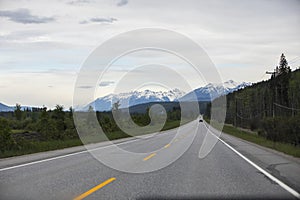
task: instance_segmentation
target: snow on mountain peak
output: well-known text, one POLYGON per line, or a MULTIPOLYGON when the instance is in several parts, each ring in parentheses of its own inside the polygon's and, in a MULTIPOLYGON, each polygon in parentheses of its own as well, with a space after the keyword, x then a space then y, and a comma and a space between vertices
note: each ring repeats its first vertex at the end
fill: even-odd
POLYGON ((165 102, 176 101, 186 93, 177 88, 174 89, 169 91, 154 91, 147 89, 148 90, 138 91, 134 91, 116 94, 110 94, 106 96, 98 98, 93 102, 89 104, 85 107, 85 109, 91 106, 96 110, 101 111, 106 111, 111 110, 112 106, 112 104, 118 101, 119 101, 120 105, 120 108, 123 108, 132 106, 145 103, 154 102, 165 102))
POLYGON ((244 83, 238 83, 232 80, 229 80, 223 83, 210 83, 203 87, 198 88, 192 91, 187 94, 183 91, 177 88, 167 91, 153 91, 148 89, 140 91, 134 91, 117 94, 110 94, 106 96, 99 98, 85 107, 86 109, 90 106, 94 107, 95 110, 102 111, 106 111, 111 110, 113 103, 119 101, 120 105, 120 108, 130 107, 135 105, 153 102, 163 102, 186 101, 190 101, 194 99, 194 94, 196 94, 198 101, 210 101, 222 95, 226 95, 227 94, 243 88, 247 86, 251 85, 251 83, 242 82, 244 83))
POLYGON ((251 83, 241 82, 243 83, 238 83, 232 80, 229 80, 223 83, 210 83, 203 87, 198 88, 182 97, 180 100, 187 101, 191 101, 194 99, 194 95, 196 95, 199 102, 200 101, 209 101, 213 100, 218 97, 235 91, 251 85, 251 83))

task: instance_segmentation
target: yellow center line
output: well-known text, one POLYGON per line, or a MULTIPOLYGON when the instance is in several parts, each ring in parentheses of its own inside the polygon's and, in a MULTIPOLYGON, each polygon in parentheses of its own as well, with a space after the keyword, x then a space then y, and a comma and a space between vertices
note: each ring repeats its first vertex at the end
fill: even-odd
POLYGON ((91 189, 84 193, 80 195, 73 199, 76 200, 81 200, 93 193, 105 186, 110 183, 116 180, 116 178, 112 177, 114 178, 111 178, 100 184, 91 189))
POLYGON ((170 143, 166 145, 165 144, 164 148, 168 148, 171 144, 170 143))
POLYGON ((151 158, 157 154, 155 153, 153 153, 143 159, 145 161, 149 160, 151 158))

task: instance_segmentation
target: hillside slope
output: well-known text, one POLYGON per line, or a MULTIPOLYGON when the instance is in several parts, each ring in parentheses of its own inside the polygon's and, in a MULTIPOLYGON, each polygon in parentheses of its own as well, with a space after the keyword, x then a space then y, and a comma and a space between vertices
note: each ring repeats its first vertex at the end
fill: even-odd
MULTIPOLYGON (((249 128, 252 130, 258 130, 260 134, 274 141, 282 141, 296 145, 299 145, 300 141, 300 69, 299 69, 289 73, 284 73, 275 77, 273 77, 267 81, 260 82, 253 85, 226 95, 227 101, 226 123, 235 125, 236 126, 244 128, 249 128)), ((219 101, 218 97, 215 101, 219 101)))

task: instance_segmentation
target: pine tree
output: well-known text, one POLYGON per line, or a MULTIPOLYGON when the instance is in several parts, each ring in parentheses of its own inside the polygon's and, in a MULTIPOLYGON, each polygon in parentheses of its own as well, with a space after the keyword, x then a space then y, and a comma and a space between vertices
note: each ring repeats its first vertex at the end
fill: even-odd
POLYGON ((112 110, 114 111, 118 111, 120 106, 120 101, 118 101, 114 103, 113 106, 112 110))
POLYGON ((21 105, 20 104, 16 104, 16 108, 14 112, 15 114, 16 119, 20 121, 22 118, 22 114, 21 105))
POLYGON ((275 102, 287 106, 289 102, 288 101, 288 93, 290 74, 291 70, 286 59, 284 54, 282 53, 279 64, 279 76, 277 77, 276 84, 278 99, 279 102, 275 102))
POLYGON ((15 143, 15 142, 12 136, 10 126, 9 128, 9 123, 6 119, 2 118, 0 118, 0 152, 5 152, 3 151, 8 150, 12 148, 15 143))
POLYGON ((288 66, 288 63, 286 59, 284 54, 282 53, 280 58, 279 67, 279 71, 280 75, 282 73, 287 73, 291 72, 290 66, 288 66))

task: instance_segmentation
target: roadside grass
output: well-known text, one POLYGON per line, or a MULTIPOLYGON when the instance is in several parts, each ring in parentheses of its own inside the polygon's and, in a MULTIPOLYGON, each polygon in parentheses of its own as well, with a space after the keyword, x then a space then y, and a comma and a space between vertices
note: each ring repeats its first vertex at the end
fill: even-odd
POLYGON ((71 147, 83 145, 80 139, 70 139, 68 140, 61 140, 41 141, 23 141, 23 143, 22 148, 10 150, 5 151, 0 153, 0 158, 5 158, 14 156, 18 156, 22 155, 35 153, 53 150, 61 149, 71 147))
MULTIPOLYGON (((225 124, 222 131, 228 134, 242 139, 268 148, 273 149, 286 154, 296 157, 300 157, 300 147, 297 147, 290 144, 278 142, 274 142, 263 137, 258 135, 257 133, 249 132, 245 130, 242 130, 231 125, 227 124, 225 124)), ((220 128, 214 126, 214 128, 216 128, 220 130, 220 128)), ((207 118, 206 121, 208 122, 207 118)))
POLYGON ((11 134, 21 134, 26 132, 30 132, 25 130, 19 129, 14 129, 10 131, 13 133, 11 134))
MULTIPOLYGON (((132 135, 129 135, 125 133, 122 131, 113 131, 115 132, 107 133, 106 134, 107 138, 110 140, 122 139, 123 138, 132 137, 132 135)), ((175 120, 177 121, 167 121, 161 131, 164 131, 176 128, 180 126, 180 120, 175 120)), ((85 138, 85 142, 90 143, 92 143, 96 141, 99 142, 104 141, 107 139, 102 136, 93 136, 85 138)), ((145 135, 146 134, 150 134, 156 132, 155 130, 157 130, 157 126, 152 126, 154 127, 151 127, 143 133, 137 134, 135 136, 145 135)), ((183 121, 182 125, 187 123, 191 121, 192 120, 187 120, 183 121)))
MULTIPOLYGON (((8 150, 3 152, 0 152, 0 158, 4 158, 29 154, 54 150, 83 145, 82 141, 78 138, 74 138, 76 139, 60 140, 39 141, 23 140, 21 145, 17 147, 12 150, 8 150)), ((114 140, 128 137, 132 137, 121 131, 116 131, 114 132, 108 133, 106 134, 109 140, 114 140)), ((180 123, 180 119, 175 121, 167 121, 162 130, 163 131, 168 130, 179 127, 180 123)), ((85 142, 90 143, 100 142, 106 140, 105 137, 101 136, 92 136, 85 138, 85 142)), ((13 134, 20 133, 24 132, 24 130, 13 130, 13 134)), ((186 120, 183 124, 187 123, 190 121, 186 120)), ((151 131, 148 132, 143 134, 151 133, 151 131)))
POLYGON ((162 131, 164 131, 179 127, 180 126, 180 122, 181 121, 178 120, 174 121, 166 122, 166 123, 163 128, 162 131))

